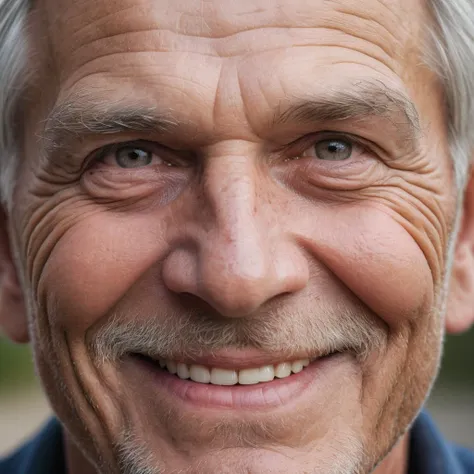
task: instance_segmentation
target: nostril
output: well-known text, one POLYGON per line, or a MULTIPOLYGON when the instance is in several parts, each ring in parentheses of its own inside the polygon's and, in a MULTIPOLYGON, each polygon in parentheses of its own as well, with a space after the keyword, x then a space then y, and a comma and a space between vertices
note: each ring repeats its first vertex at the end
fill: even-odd
POLYGON ((161 276, 164 284, 171 292, 181 295, 187 293, 192 294, 196 294, 197 274, 197 262, 198 258, 196 254, 196 250, 189 246, 183 246, 172 251, 168 256, 163 263, 162 272, 161 276))

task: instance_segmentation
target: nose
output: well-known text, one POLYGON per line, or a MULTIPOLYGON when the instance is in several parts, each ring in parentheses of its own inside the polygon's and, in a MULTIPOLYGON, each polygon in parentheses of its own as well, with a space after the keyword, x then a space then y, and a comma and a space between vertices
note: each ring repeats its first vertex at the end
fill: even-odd
POLYGON ((223 316, 232 318, 248 316, 256 312, 267 302, 278 296, 296 292, 307 285, 309 272, 307 262, 297 245, 291 238, 291 229, 287 229, 283 223, 290 220, 284 216, 285 206, 278 206, 279 199, 273 199, 269 196, 270 178, 264 175, 252 160, 235 157, 220 157, 207 164, 200 191, 201 199, 192 224, 187 224, 188 229, 193 228, 191 243, 172 251, 164 263, 163 276, 165 284, 172 292, 191 294, 203 300, 223 316))

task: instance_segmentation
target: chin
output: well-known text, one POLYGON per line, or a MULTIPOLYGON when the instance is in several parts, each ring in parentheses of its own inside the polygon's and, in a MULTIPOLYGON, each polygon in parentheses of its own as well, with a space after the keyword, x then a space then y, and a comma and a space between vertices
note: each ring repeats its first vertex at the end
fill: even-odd
POLYGON ((251 474, 279 473, 304 474, 362 474, 370 471, 363 468, 363 449, 361 444, 352 433, 345 434, 339 432, 338 437, 330 440, 322 440, 320 444, 312 446, 292 447, 277 445, 264 448, 253 446, 234 446, 239 443, 243 444, 242 440, 230 446, 221 441, 221 447, 212 449, 202 449, 199 454, 192 449, 167 454, 170 456, 166 460, 157 454, 152 445, 147 445, 144 440, 134 436, 128 436, 117 447, 117 453, 119 461, 119 472, 113 470, 110 474, 234 474, 242 473, 251 474))

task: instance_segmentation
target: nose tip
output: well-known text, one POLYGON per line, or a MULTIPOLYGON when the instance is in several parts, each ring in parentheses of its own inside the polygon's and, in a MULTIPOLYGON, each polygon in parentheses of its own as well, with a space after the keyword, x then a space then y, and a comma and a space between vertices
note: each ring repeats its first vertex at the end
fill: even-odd
POLYGON ((190 294, 204 301, 221 315, 230 318, 247 317, 257 312, 264 304, 278 296, 296 292, 304 287, 308 279, 308 270, 304 261, 288 249, 282 252, 275 253, 264 249, 253 250, 251 255, 247 253, 239 257, 231 252, 222 253, 222 249, 209 248, 195 256, 191 251, 183 252, 176 252, 170 256, 165 263, 163 274, 165 283, 170 290, 179 294, 190 294))
POLYGON ((224 316, 231 317, 247 316, 255 312, 268 300, 280 294, 293 290, 284 279, 279 280, 271 262, 266 262, 264 253, 262 252, 256 258, 246 257, 240 262, 214 262, 218 264, 204 266, 198 282, 198 294, 224 316))

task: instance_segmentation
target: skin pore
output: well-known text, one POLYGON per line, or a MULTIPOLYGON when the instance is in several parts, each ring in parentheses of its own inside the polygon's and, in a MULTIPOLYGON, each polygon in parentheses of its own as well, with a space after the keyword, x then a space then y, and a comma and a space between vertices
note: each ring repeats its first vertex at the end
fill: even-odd
MULTIPOLYGON (((251 0, 170 0, 64 1, 39 0, 32 13, 30 33, 39 67, 25 118, 23 156, 8 229, 27 310, 15 324, 16 339, 28 327, 39 373, 55 411, 67 428, 68 474, 117 474, 222 473, 369 474, 405 474, 409 437, 403 434, 419 410, 436 375, 444 329, 446 254, 454 217, 455 202, 441 91, 432 73, 422 65, 420 46, 424 44, 427 13, 422 0, 251 0), (257 409, 200 406, 172 397, 131 354, 140 353, 183 362, 202 356, 232 366, 244 352, 254 366, 339 352, 314 369, 315 379, 285 402, 276 389, 262 390, 261 397, 280 401, 257 409)), ((456 277, 465 278, 466 247, 457 247, 456 277)), ((469 219, 463 220, 463 239, 471 239, 469 219)))

